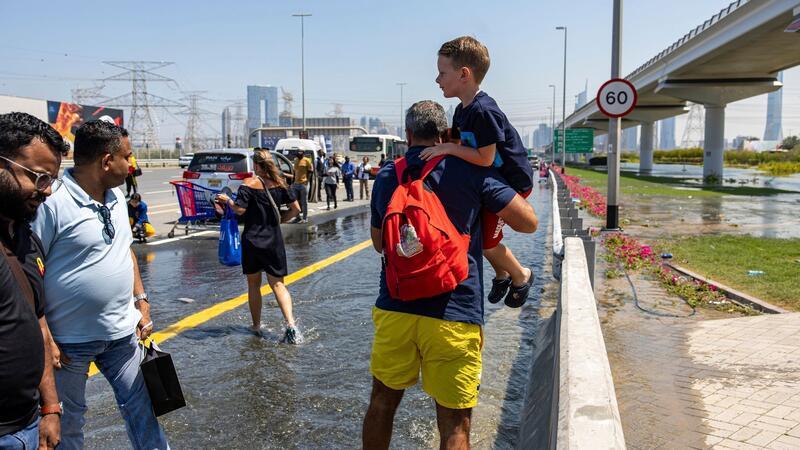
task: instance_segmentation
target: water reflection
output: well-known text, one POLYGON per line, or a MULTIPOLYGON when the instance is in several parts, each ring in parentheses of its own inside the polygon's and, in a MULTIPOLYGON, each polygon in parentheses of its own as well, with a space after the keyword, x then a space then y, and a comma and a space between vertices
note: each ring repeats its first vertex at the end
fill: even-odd
POLYGON ((718 224, 722 222, 722 204, 723 200, 722 197, 700 197, 701 209, 701 221, 705 224, 718 224))

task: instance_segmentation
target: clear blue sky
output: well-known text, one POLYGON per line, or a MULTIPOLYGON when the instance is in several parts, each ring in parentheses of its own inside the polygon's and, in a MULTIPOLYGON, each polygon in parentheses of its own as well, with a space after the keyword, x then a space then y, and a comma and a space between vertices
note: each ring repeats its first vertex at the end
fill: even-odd
MULTIPOLYGON (((567 94, 567 114, 572 111, 575 96, 588 80, 589 98, 609 75, 611 0, 550 1, 512 0, 489 2, 475 0, 386 2, 373 0, 229 1, 48 2, 28 0, 0 2, 0 94, 69 101, 71 88, 91 86, 93 80, 120 72, 100 62, 104 60, 170 60, 176 64, 159 72, 178 81, 180 90, 207 90, 204 108, 217 114, 233 99, 244 99, 247 84, 266 84, 284 87, 295 95, 294 112, 300 113, 300 23, 290 14, 303 11, 314 15, 306 20, 306 116, 327 115, 340 102, 345 114, 356 119, 363 115, 377 116, 396 126, 400 115, 399 82, 405 82, 405 104, 427 97, 448 104, 434 82, 436 53, 441 43, 458 35, 474 35, 489 47, 493 63, 483 86, 499 103, 523 134, 545 117, 553 99, 549 84, 559 85, 557 109, 560 115, 563 34, 553 28, 558 25, 569 26, 567 94)), ((628 0, 624 12, 623 70, 626 74, 728 4, 726 0, 628 0)), ((762 136, 764 127, 765 96, 728 106, 726 137, 747 134, 762 136)), ((784 134, 800 132, 800 72, 796 68, 785 73, 784 134)), ((183 132, 180 116, 163 115, 161 142, 169 142, 183 132)), ((153 83, 149 91, 176 100, 183 96, 178 89, 153 83)), ((125 83, 108 83, 103 93, 113 97, 131 90, 125 83)), ((206 118, 211 130, 220 130, 217 115, 206 118)), ((679 119, 678 141, 683 128, 679 119)))

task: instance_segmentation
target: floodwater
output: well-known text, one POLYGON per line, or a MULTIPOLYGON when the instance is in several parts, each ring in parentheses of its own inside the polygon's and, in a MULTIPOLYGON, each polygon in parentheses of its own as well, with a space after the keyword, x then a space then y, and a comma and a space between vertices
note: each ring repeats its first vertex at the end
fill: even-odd
MULTIPOLYGON (((255 337, 246 330, 251 320, 245 305, 164 342, 161 348, 173 355, 188 406, 160 418, 173 449, 227 448, 236 449, 284 448, 359 448, 361 423, 367 406, 371 383, 369 360, 373 330, 371 312, 377 289, 380 263, 378 256, 370 247, 288 286, 305 343, 299 346, 281 345, 282 319, 272 295, 266 297, 262 320, 265 325, 265 337, 255 337)), ((486 303, 484 366, 480 401, 473 415, 473 445, 477 448, 511 448, 515 444, 530 363, 531 340, 540 322, 539 307, 551 307, 556 290, 549 269, 549 190, 543 186, 530 199, 540 217, 540 229, 532 236, 506 231, 506 242, 523 264, 532 267, 537 278, 527 305, 517 310, 486 303)), ((157 330, 186 316, 246 292, 246 282, 239 269, 221 266, 216 260, 217 242, 214 236, 204 236, 157 246, 136 246, 145 287, 150 295, 157 330)), ((363 212, 285 234, 290 273, 361 242, 369 238, 369 216, 363 212)), ((123 422, 117 410, 110 387, 99 375, 87 382, 86 448, 101 449, 129 448, 123 422)), ((392 448, 428 448, 438 446, 434 404, 417 386, 408 390, 396 416, 392 448)), ((493 273, 486 265, 484 278, 488 281, 493 273)))
MULTIPOLYGON (((693 234, 748 234, 758 237, 781 238, 800 238, 800 174, 784 177, 773 177, 752 169, 725 168, 726 186, 766 187, 785 190, 794 192, 765 196, 728 195, 709 197, 694 197, 692 188, 686 188, 686 197, 637 196, 631 201, 623 201, 623 216, 631 220, 630 229, 634 229, 638 236, 652 238, 693 234)), ((685 166, 677 164, 655 164, 651 175, 700 180, 702 176, 702 166, 685 166)), ((638 171, 638 164, 624 163, 621 168, 626 171, 638 171)))

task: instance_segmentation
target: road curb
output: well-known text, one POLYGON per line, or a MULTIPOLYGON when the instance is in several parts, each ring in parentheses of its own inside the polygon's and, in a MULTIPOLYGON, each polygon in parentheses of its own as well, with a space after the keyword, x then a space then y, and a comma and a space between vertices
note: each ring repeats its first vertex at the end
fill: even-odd
POLYGON ((763 313, 776 314, 782 314, 790 312, 770 303, 734 289, 715 281, 706 278, 696 273, 675 264, 667 263, 666 265, 673 270, 691 278, 695 279, 707 284, 714 286, 722 292, 733 302, 741 306, 750 307, 763 313))

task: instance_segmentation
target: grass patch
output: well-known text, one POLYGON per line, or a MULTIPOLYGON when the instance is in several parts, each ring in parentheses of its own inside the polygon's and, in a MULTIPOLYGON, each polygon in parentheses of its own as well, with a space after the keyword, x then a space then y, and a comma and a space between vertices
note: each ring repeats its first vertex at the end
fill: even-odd
POLYGON ((770 175, 779 176, 790 175, 796 173, 800 173, 800 162, 767 162, 769 163, 760 164, 758 167, 759 170, 769 173, 770 175))
POLYGON ((675 262, 709 278, 790 310, 800 311, 800 252, 800 239, 780 239, 725 235, 719 236, 706 235, 692 237, 673 242, 662 244, 665 250, 673 253, 675 262), (748 276, 748 270, 762 270, 764 275, 748 276))
MULTIPOLYGON (((622 172, 620 176, 620 190, 622 195, 655 195, 677 197, 713 197, 725 195, 768 196, 783 193, 795 193, 797 192, 764 187, 742 186, 731 186, 707 185, 703 186, 692 183, 690 179, 639 175, 628 172, 622 172)), ((567 167, 566 174, 578 176, 582 179, 581 183, 599 190, 605 194, 607 189, 607 176, 605 172, 567 167)))

